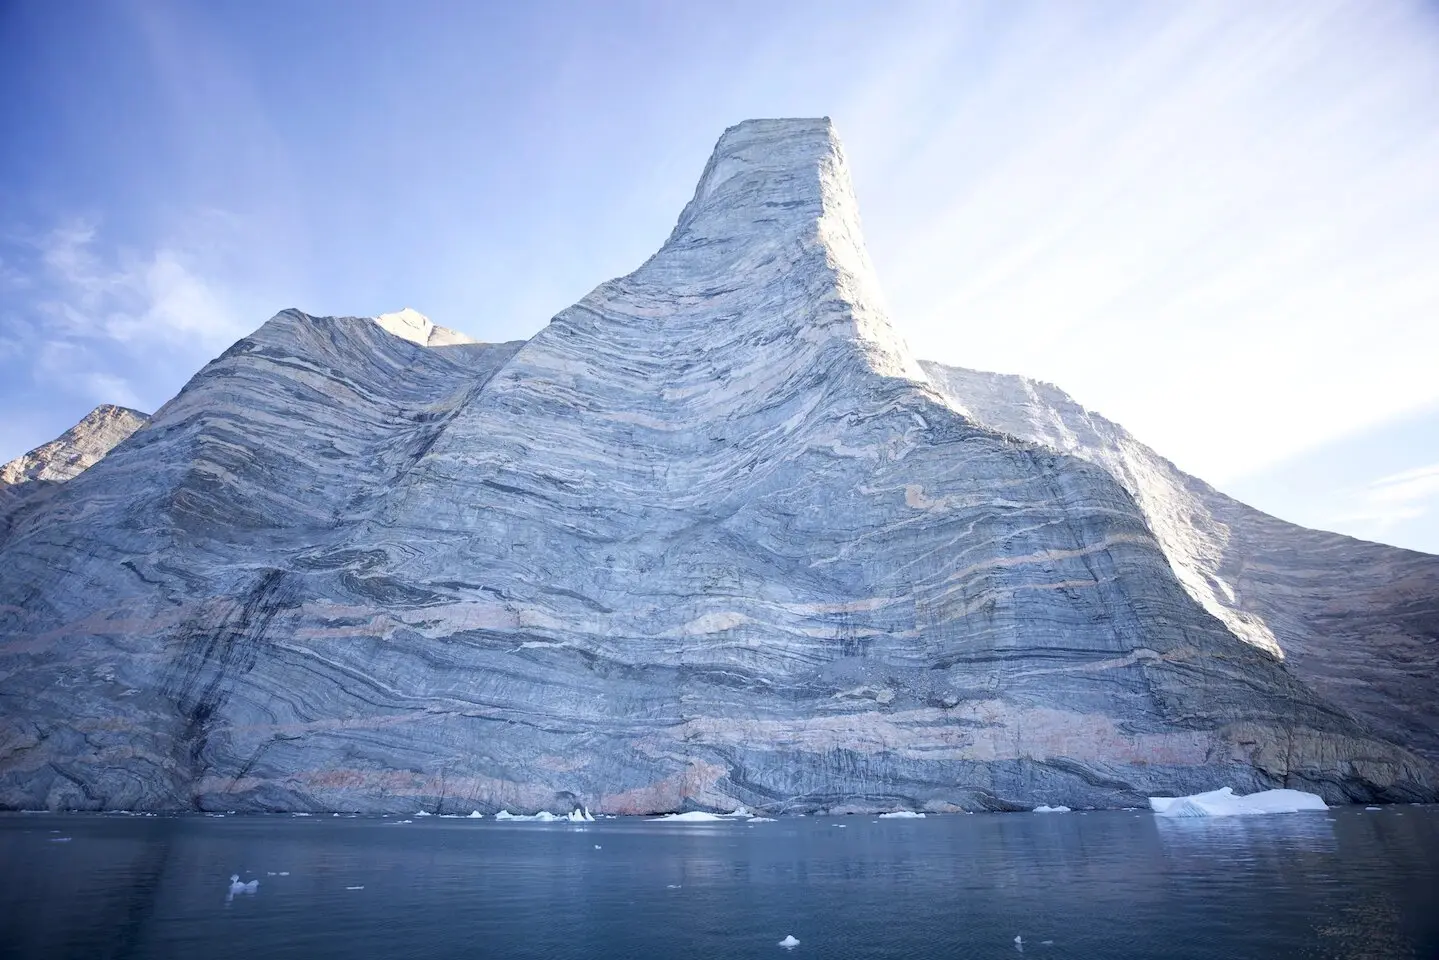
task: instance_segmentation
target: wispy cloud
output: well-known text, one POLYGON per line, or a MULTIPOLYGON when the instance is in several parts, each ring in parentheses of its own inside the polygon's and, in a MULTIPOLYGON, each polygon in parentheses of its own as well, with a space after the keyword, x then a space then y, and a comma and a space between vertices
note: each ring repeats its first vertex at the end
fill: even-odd
POLYGON ((84 406, 107 402, 154 411, 199 366, 256 325, 254 313, 244 310, 226 282, 214 278, 222 270, 205 249, 167 242, 142 251, 108 244, 97 220, 75 218, 9 244, 12 254, 1 266, 6 287, 0 315, 0 364, 9 382, 0 397, 8 408, 29 409, 41 395, 53 406, 82 414, 84 406))
POLYGON ((121 251, 104 258, 98 248, 99 232, 95 223, 78 220, 53 229, 37 242, 44 271, 44 287, 50 293, 35 304, 67 336, 84 339, 107 339, 125 343, 145 341, 177 345, 187 343, 208 349, 227 343, 244 333, 245 326, 226 302, 226 294, 197 271, 189 255, 166 245, 143 254, 121 251))
POLYGON ((1373 525, 1380 533, 1429 515, 1439 509, 1439 462, 1377 478, 1366 486, 1350 492, 1350 500, 1342 512, 1332 518, 1332 522, 1339 524, 1361 523, 1373 525))

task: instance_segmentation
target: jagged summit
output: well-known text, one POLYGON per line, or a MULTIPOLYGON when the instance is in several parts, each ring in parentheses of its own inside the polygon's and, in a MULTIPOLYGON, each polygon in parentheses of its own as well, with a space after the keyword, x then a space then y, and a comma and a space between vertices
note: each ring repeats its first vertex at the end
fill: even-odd
POLYGON ((32 450, 0 467, 0 484, 11 485, 37 480, 50 481, 65 481, 73 478, 103 458, 114 446, 128 437, 148 420, 148 415, 139 411, 111 404, 101 404, 57 438, 32 450))

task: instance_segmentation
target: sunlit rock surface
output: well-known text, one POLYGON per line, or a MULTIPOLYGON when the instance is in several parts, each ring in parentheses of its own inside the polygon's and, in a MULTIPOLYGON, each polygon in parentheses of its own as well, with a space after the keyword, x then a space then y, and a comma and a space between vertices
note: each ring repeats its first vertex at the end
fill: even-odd
POLYGON ((927 374, 955 406, 990 428, 1102 465, 1134 497, 1186 591, 1239 638, 1283 657, 1288 668, 1323 698, 1347 710, 1383 736, 1439 762, 1439 557, 1293 525, 1242 504, 1183 472, 1119 426, 1079 405, 1057 387, 1025 378, 924 363, 927 374))
POLYGON ((151 422, 16 523, 0 549, 0 803, 17 807, 389 810, 653 813, 687 809, 789 811, 1118 806, 1229 782, 1245 792, 1280 786, 1309 789, 1331 800, 1434 797, 1433 769, 1403 739, 1324 696, 1281 660, 1286 624, 1262 613, 1237 636, 1230 615, 1196 592, 1163 529, 1104 458, 1049 449, 967 409, 962 389, 917 362, 889 326, 864 247, 843 154, 828 120, 751 121, 726 131, 668 242, 633 274, 603 284, 525 344, 442 343, 412 310, 371 320, 282 313, 202 370, 151 422))
POLYGON ((104 457, 113 447, 125 439, 146 422, 147 415, 125 407, 101 404, 57 438, 7 463, 0 467, 0 544, 4 539, 13 521, 22 511, 35 509, 49 497, 58 485, 75 477, 104 457))

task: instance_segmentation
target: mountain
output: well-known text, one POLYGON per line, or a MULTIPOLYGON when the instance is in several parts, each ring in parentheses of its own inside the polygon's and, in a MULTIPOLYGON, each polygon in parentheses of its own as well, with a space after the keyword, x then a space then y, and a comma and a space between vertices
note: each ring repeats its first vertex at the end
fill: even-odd
POLYGON ((147 415, 125 407, 101 404, 57 438, 7 463, 0 467, 0 544, 4 541, 14 519, 23 511, 33 509, 45 501, 57 485, 73 478, 95 464, 119 443, 129 437, 147 421, 147 415))
POLYGON ((0 484, 14 486, 34 481, 62 482, 73 478, 100 460, 116 445, 128 437, 147 421, 147 415, 131 409, 102 403, 57 438, 7 463, 0 467, 0 484))
POLYGON ((15 522, 0 551, 0 805, 29 808, 434 811, 572 809, 631 814, 737 805, 775 811, 1133 806, 1147 794, 1290 786, 1345 800, 1436 798, 1431 741, 1409 733, 1433 703, 1433 558, 1359 544, 1343 556, 1309 556, 1302 534, 1211 492, 1059 395, 1025 402, 1029 382, 920 363, 893 332, 877 292, 842 149, 829 120, 760 120, 726 130, 668 241, 632 274, 603 284, 525 343, 457 343, 411 310, 370 320, 281 313, 202 370, 139 431, 15 522), (1407 607, 1401 594, 1319 595, 1338 580, 1311 571, 1372 556, 1426 594, 1407 607), (1344 688, 1343 655, 1371 671, 1344 688), (1356 635, 1382 652, 1347 651, 1356 635))

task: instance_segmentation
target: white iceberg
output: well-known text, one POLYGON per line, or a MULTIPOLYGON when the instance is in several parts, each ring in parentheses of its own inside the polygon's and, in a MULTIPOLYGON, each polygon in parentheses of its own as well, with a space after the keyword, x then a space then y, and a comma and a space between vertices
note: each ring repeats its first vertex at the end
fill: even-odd
POLYGON ((792 948, 799 945, 800 941, 792 935, 788 935, 778 943, 779 946, 787 948, 792 948))
POLYGON ((748 823, 776 822, 775 818, 761 817, 753 817, 749 819, 748 823))
POLYGON ((503 809, 494 816, 497 821, 534 822, 551 822, 564 819, 546 811, 541 811, 534 815, 512 814, 507 810, 503 809))
POLYGON ((1041 805, 1036 807, 1031 811, 1034 813, 1063 813, 1072 812, 1070 807, 1059 805, 1055 806, 1041 805))
POLYGON ((650 818, 649 822, 675 821, 682 822, 702 822, 723 821, 726 817, 711 813, 699 811, 690 811, 692 812, 668 814, 660 817, 650 818))
POLYGON ((741 805, 736 807, 733 811, 725 816, 732 818, 749 818, 754 815, 743 805, 741 805))
POLYGON ((428 812, 423 810, 419 810, 413 815, 420 817, 427 817, 432 815, 428 812))
POLYGON ((479 819, 484 817, 484 814, 483 814, 477 810, 473 810, 467 817, 473 819, 479 819))
POLYGON ((1327 806, 1319 795, 1300 791, 1285 789, 1270 790, 1244 796, 1236 796, 1230 787, 1225 787, 1218 790, 1180 798, 1149 797, 1150 806, 1157 816, 1175 818, 1250 815, 1328 810, 1327 806))
POLYGON ((903 810, 880 814, 880 819, 911 818, 925 818, 925 814, 920 812, 906 811, 903 810))
POLYGON ((238 894, 252 894, 256 892, 259 884, 259 880, 252 880, 248 882, 241 882, 238 874, 233 874, 230 879, 231 880, 229 892, 232 896, 238 894))
POLYGON ((567 819, 572 822, 594 822, 594 818, 586 808, 581 807, 573 810, 568 814, 567 819))

